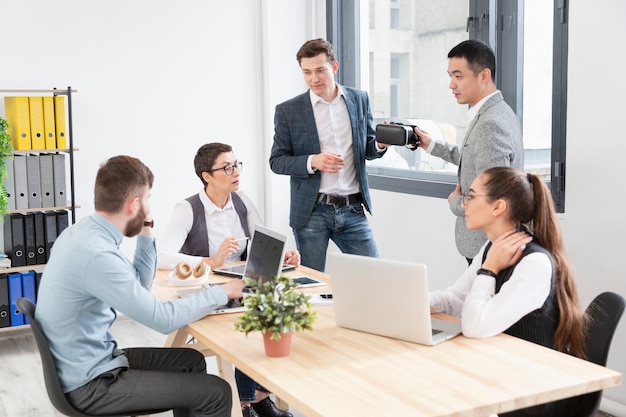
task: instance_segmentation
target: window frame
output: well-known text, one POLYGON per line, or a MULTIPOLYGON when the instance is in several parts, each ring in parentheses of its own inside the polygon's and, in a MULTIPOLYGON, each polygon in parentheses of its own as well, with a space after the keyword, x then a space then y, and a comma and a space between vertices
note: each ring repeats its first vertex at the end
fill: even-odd
MULTIPOLYGON (((553 37, 553 66, 551 165, 549 185, 551 189, 557 213, 565 212, 566 136, 567 102, 568 15, 568 0, 553 0, 554 14, 553 37)), ((336 47, 338 59, 341 63, 337 76, 337 83, 360 88, 360 24, 369 22, 360 22, 360 2, 353 0, 326 0, 327 20, 327 39, 336 47)), ((402 176, 395 169, 368 166, 367 170, 370 188, 394 192, 440 198, 447 198, 456 186, 457 176, 448 174, 423 172, 410 172, 402 171, 402 176)), ((489 22, 495 22, 504 0, 468 0, 470 4, 470 13, 480 7, 489 7, 489 22)), ((487 36, 489 44, 498 44, 496 25, 492 23, 489 33, 470 33, 470 36, 483 37, 487 36)), ((516 84, 519 89, 512 94, 516 105, 521 87, 521 79, 516 84)), ((523 10, 524 0, 518 0, 518 10, 523 10)), ((517 38, 516 42, 523 42, 523 34, 517 38)), ((511 67, 518 67, 517 62, 511 67)), ((496 47, 497 59, 499 55, 496 47)))

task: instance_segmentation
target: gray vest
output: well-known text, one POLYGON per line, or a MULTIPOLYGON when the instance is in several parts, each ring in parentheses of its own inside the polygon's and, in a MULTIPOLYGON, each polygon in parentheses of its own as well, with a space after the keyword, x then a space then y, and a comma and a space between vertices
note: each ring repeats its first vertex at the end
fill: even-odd
MULTIPOLYGON (((204 212, 204 208, 198 193, 186 199, 191 205, 193 213, 193 221, 191 229, 180 251, 182 253, 193 256, 209 257, 209 243, 208 234, 204 212)), ((231 195, 234 207, 241 223, 243 229, 246 236, 250 236, 247 220, 247 209, 244 203, 238 195, 239 194, 233 192, 231 195)), ((247 251, 245 249, 241 256, 241 260, 246 260, 247 251)))

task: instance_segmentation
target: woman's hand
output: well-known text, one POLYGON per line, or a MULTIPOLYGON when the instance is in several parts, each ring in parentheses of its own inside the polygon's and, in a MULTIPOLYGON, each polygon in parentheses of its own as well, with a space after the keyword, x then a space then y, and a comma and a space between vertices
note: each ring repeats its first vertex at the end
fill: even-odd
POLYGON ((227 238, 221 243, 217 253, 213 258, 208 259, 209 263, 212 268, 216 268, 220 267, 224 264, 226 260, 229 255, 235 253, 239 250, 240 246, 240 241, 233 237, 229 237, 231 238, 227 238))
POLYGON ((493 242, 481 267, 492 271, 497 274, 501 271, 515 264, 520 258, 527 243, 532 242, 532 236, 525 232, 520 232, 513 228, 499 237, 493 242))

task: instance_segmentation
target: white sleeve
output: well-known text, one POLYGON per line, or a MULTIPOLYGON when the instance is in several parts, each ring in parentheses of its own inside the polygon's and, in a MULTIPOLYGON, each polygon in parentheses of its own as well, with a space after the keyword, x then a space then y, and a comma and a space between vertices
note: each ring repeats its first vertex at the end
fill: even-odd
POLYGON ((474 261, 457 280, 453 285, 443 290, 429 291, 429 298, 431 313, 443 313, 460 318, 461 316, 466 297, 472 288, 476 275, 476 271, 480 268, 480 263, 478 260, 482 258, 487 243, 486 242, 474 258, 474 261))
POLYGON ((179 262, 184 261, 195 267, 202 259, 202 257, 183 254, 179 252, 188 236, 193 223, 193 211, 191 205, 186 199, 176 204, 172 218, 160 240, 157 240, 157 269, 174 269, 179 262))
POLYGON ((509 280, 502 285, 499 292, 495 295, 495 281, 492 277, 480 275, 476 277, 470 291, 467 295, 462 310, 462 326, 464 335, 477 338, 490 337, 500 333, 509 328, 527 314, 541 307, 549 295, 552 276, 552 261, 546 254, 537 252, 525 256, 515 268, 509 280))

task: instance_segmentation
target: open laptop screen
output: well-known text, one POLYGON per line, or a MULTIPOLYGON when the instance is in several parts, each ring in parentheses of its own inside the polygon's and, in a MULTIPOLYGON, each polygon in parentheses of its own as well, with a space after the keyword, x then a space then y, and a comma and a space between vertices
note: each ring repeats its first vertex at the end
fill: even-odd
POLYGON ((287 237, 279 233, 256 224, 244 272, 244 277, 266 280, 271 277, 279 275, 282 265, 287 237))

